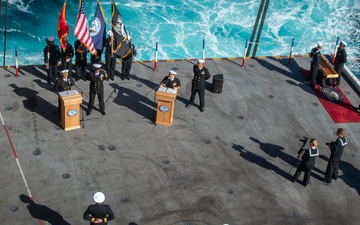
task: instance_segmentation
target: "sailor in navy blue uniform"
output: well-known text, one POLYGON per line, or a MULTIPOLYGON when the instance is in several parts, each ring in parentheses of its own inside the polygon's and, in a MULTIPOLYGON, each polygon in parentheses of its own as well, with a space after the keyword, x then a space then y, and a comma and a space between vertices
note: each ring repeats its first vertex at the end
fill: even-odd
POLYGON ((61 56, 59 47, 58 46, 54 44, 54 37, 50 36, 47 39, 47 45, 44 49, 44 61, 46 66, 47 72, 47 81, 49 85, 52 81, 55 84, 57 76, 57 70, 58 72, 57 66, 61 65, 60 64, 60 60, 61 56))
POLYGON ((128 34, 128 42, 123 43, 129 45, 130 50, 129 54, 128 54, 122 58, 122 68, 121 79, 123 80, 125 79, 130 80, 130 72, 132 67, 133 59, 136 55, 136 49, 134 45, 132 42, 130 34, 128 34))
POLYGON ((87 50, 83 43, 78 39, 79 40, 76 40, 74 44, 75 48, 75 59, 76 81, 77 81, 81 79, 86 80, 87 66, 87 50))
POLYGON ((344 65, 347 61, 347 54, 345 48, 347 44, 345 42, 341 41, 337 50, 336 55, 334 62, 334 68, 338 74, 338 78, 336 80, 336 86, 337 88, 340 84, 342 73, 344 65))
POLYGON ((56 93, 66 91, 71 90, 71 86, 74 86, 75 84, 75 83, 74 79, 68 76, 69 72, 69 70, 65 69, 67 70, 64 70, 60 71, 61 78, 57 79, 57 80, 54 87, 56 93))
MULTIPOLYGON (((74 86, 75 84, 74 78, 68 77, 69 70, 63 70, 59 72, 61 76, 60 78, 56 80, 56 82, 54 86, 55 92, 58 94, 60 92, 71 90, 71 86, 74 86)), ((58 102, 58 111, 59 117, 61 114, 61 110, 60 97, 59 95, 58 102)))
POLYGON ((197 61, 197 65, 193 65, 193 70, 194 76, 192 80, 191 94, 190 101, 186 107, 191 107, 189 106, 193 105, 196 93, 198 93, 200 101, 200 111, 202 112, 204 111, 205 103, 205 95, 204 97, 205 91, 205 80, 209 79, 211 75, 210 74, 207 68, 204 67, 205 60, 200 59, 198 60, 197 61))
POLYGON ((310 142, 310 147, 306 149, 307 148, 303 148, 299 150, 298 154, 298 158, 302 155, 301 160, 302 158, 302 160, 294 175, 292 179, 292 183, 293 182, 297 181, 298 177, 300 176, 301 172, 305 172, 303 181, 303 185, 306 187, 309 184, 311 172, 313 168, 315 165, 315 157, 319 155, 318 144, 316 139, 311 139, 310 142))
POLYGON ((68 42, 68 36, 66 36, 63 38, 64 46, 65 44, 65 49, 61 49, 61 58, 62 70, 68 69, 66 70, 70 71, 68 73, 68 77, 72 78, 72 59, 74 55, 74 49, 72 45, 68 42))
POLYGON ((109 221, 114 220, 115 217, 113 212, 109 205, 103 203, 105 199, 105 195, 101 192, 96 192, 93 197, 94 200, 96 204, 90 205, 85 212, 83 216, 84 221, 85 220, 90 221, 90 225, 107 225, 109 221))
POLYGON ((330 142, 328 145, 330 149, 331 153, 326 170, 325 175, 325 179, 324 179, 326 183, 331 183, 333 178, 335 181, 338 177, 338 169, 340 160, 342 156, 344 150, 347 144, 347 139, 345 135, 345 131, 343 128, 339 128, 336 133, 338 137, 335 142, 330 142))
POLYGON ((315 88, 316 80, 319 68, 321 57, 321 50, 323 46, 323 44, 322 42, 318 42, 316 47, 311 50, 310 55, 311 61, 311 65, 309 74, 308 81, 310 81, 310 86, 315 88))
POLYGON ((105 113, 104 92, 103 81, 107 79, 107 75, 104 71, 100 70, 101 66, 101 64, 93 64, 94 71, 89 73, 90 85, 89 102, 88 109, 86 114, 90 116, 94 103, 96 94, 98 96, 100 111, 102 115, 105 115, 105 113))
POLYGON ((116 52, 115 48, 116 44, 116 41, 114 37, 112 30, 108 31, 109 38, 106 41, 106 50, 105 54, 106 58, 106 70, 108 75, 111 80, 115 80, 114 79, 116 64, 116 52))
POLYGON ((171 70, 169 71, 169 75, 164 77, 162 81, 160 83, 160 87, 165 87, 179 90, 181 86, 180 80, 174 76, 178 75, 177 74, 175 71, 171 70))

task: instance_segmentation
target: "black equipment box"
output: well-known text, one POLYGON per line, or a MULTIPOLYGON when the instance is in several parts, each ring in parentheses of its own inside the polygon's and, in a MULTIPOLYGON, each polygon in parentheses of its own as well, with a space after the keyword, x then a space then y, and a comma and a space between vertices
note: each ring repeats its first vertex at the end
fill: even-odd
POLYGON ((222 93, 222 88, 224 80, 224 79, 222 74, 218 74, 213 76, 212 88, 212 92, 215 93, 222 93))

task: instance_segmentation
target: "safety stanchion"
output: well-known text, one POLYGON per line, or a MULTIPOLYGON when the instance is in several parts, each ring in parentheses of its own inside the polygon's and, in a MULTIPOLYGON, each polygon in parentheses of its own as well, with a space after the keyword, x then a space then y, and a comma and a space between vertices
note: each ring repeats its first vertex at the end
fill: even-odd
POLYGON ((294 37, 292 40, 290 51, 288 62, 288 66, 290 64, 293 50, 294 42, 294 37))
POLYGON ((17 48, 15 48, 15 57, 16 71, 16 77, 20 76, 19 75, 18 62, 18 57, 17 48))
POLYGON ((336 42, 333 53, 332 62, 333 63, 334 63, 337 51, 337 47, 339 39, 339 37, 338 35, 336 42))
POLYGON ((205 59, 205 39, 203 39, 202 52, 202 59, 205 59))
POLYGON ((157 67, 158 55, 158 42, 156 42, 155 57, 154 65, 154 69, 152 70, 157 71, 157 67))
POLYGON ((246 39, 245 47, 244 52, 242 64, 242 68, 244 68, 246 58, 246 54, 248 45, 248 40, 246 39))

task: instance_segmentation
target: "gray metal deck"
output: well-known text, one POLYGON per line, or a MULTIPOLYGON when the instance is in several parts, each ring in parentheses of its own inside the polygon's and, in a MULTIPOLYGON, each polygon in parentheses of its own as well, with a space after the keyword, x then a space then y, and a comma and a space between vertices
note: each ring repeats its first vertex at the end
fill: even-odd
MULTIPOLYGON (((67 224, 76 225, 89 224, 81 218, 87 206, 93 204, 92 195, 100 190, 106 194, 105 203, 109 204, 115 213, 116 219, 108 224, 126 225, 132 222, 142 225, 250 225, 268 224, 345 225, 358 224, 360 219, 360 177, 359 146, 360 123, 335 124, 298 71, 309 68, 309 58, 297 57, 287 66, 287 59, 267 58, 248 59, 244 69, 239 59, 207 60, 205 65, 213 75, 224 74, 223 92, 219 95, 210 91, 212 77, 207 84, 205 112, 201 113, 197 107, 184 108, 190 96, 193 60, 158 62, 158 72, 152 71, 152 62, 137 62, 133 64, 131 80, 121 81, 119 77, 105 84, 106 116, 95 110, 88 116, 84 116, 84 128, 66 132, 61 129, 57 116, 57 96, 46 82, 44 68, 35 66, 21 68, 19 77, 15 77, 15 68, 0 68, 0 109, 26 179, 37 207, 37 214, 29 204, 28 193, 4 129, 0 129, 1 156, 0 161, 1 172, 0 195, 1 225, 26 225, 47 224, 67 224), (154 125, 154 89, 170 68, 177 71, 182 87, 176 101, 174 121, 171 127, 154 125), (318 159, 308 187, 289 181, 296 168, 289 172, 297 154, 303 136, 318 138, 321 155, 318 159), (338 127, 345 127, 349 142, 340 165, 340 178, 327 187, 322 181, 330 152, 325 143, 336 139, 335 132, 338 127)), ((357 94, 344 79, 341 86, 352 104, 357 106, 360 102, 357 94)), ((80 80, 74 89, 84 92, 84 105, 87 106, 89 82, 80 80)), ((197 96, 194 103, 200 103, 197 96)), ((94 106, 99 106, 96 98, 94 106)), ((121 71, 121 64, 116 68, 121 71)))

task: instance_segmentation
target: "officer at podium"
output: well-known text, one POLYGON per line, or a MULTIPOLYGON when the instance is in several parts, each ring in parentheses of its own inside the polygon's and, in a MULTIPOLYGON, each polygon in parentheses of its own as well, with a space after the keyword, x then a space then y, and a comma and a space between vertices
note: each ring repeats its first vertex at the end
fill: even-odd
MULTIPOLYGON (((69 70, 65 69, 67 70, 64 70, 60 71, 60 75, 61 77, 56 80, 54 88, 56 93, 58 94, 60 92, 71 90, 71 86, 74 86, 75 84, 75 83, 74 79, 70 77, 70 79, 68 76, 69 70)), ((58 111, 59 117, 61 114, 60 98, 59 96, 58 103, 58 111)))
POLYGON ((88 109, 86 115, 90 115, 94 104, 96 94, 98 96, 100 111, 102 115, 105 115, 105 113, 104 92, 103 81, 107 79, 107 75, 104 71, 100 70, 101 66, 101 64, 93 64, 93 71, 89 73, 90 85, 89 102, 88 109))
POLYGON ((181 86, 180 80, 177 78, 176 77, 177 73, 175 71, 171 70, 170 69, 168 76, 165 76, 161 82, 160 83, 160 87, 164 87, 171 88, 179 90, 181 86))

